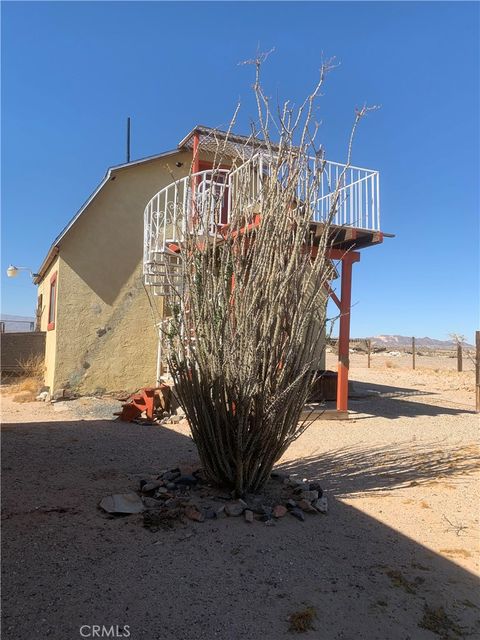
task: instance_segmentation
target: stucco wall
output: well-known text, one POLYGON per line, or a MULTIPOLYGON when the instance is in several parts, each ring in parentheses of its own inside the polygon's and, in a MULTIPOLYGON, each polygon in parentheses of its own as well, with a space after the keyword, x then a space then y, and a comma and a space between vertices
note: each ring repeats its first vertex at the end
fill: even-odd
POLYGON ((94 199, 63 239, 60 246, 59 295, 57 308, 56 353, 54 389, 68 386, 82 393, 90 393, 101 390, 132 390, 155 383, 157 346, 157 338, 150 306, 142 282, 143 236, 143 210, 148 201, 159 189, 189 172, 191 155, 180 153, 172 157, 114 171, 109 181, 94 199), (177 161, 185 163, 180 169, 175 166, 177 161))
POLYGON ((53 390, 55 383, 56 344, 57 332, 56 328, 49 331, 47 330, 48 320, 48 314, 50 299, 50 280, 54 273, 57 272, 57 293, 56 300, 58 305, 58 294, 60 283, 60 261, 57 257, 53 262, 42 281, 38 286, 37 299, 42 295, 42 304, 40 322, 40 330, 45 333, 45 377, 43 382, 53 390))

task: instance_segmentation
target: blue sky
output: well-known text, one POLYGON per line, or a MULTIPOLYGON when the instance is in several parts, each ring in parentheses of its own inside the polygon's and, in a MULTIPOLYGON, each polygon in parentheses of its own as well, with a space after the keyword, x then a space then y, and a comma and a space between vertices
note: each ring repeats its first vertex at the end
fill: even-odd
POLYGON ((132 116, 132 159, 171 149, 197 123, 221 127, 228 123, 238 98, 243 102, 237 132, 245 131, 254 112, 251 90, 252 68, 237 65, 257 52, 276 47, 263 70, 267 93, 299 102, 317 79, 321 56, 335 56, 341 64, 328 78, 318 115, 323 121, 321 137, 331 160, 343 161, 354 108, 366 102, 383 106, 363 122, 354 147, 353 164, 381 170, 382 230, 396 234, 396 238, 364 251, 360 264, 354 266, 352 332, 357 337, 384 333, 446 338, 448 332, 464 333, 470 341, 478 325, 479 101, 479 7, 478 3, 440 2, 276 3, 2 2, 2 312, 27 315, 33 313, 36 293, 27 275, 8 281, 4 274, 9 262, 37 269, 55 236, 99 183, 108 167, 125 161, 125 118, 132 116))

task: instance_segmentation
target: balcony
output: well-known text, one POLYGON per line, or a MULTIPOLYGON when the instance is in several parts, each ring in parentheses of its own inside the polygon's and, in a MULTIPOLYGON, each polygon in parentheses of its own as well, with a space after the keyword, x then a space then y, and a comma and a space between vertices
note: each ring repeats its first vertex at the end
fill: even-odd
MULTIPOLYGON (((255 154, 240 166, 229 169, 211 169, 198 172, 176 181, 159 191, 147 204, 144 214, 144 261, 143 270, 145 284, 153 286, 156 294, 165 295, 169 286, 181 286, 181 257, 178 250, 195 223, 195 233, 207 237, 221 234, 222 227, 229 226, 233 210, 238 210, 239 197, 246 216, 261 212, 265 181, 275 179, 281 184, 288 172, 262 151, 255 154)), ((304 203, 308 200, 312 214, 312 227, 321 233, 322 224, 329 220, 333 226, 336 245, 344 249, 376 243, 381 235, 380 229, 379 176, 378 171, 311 158, 298 177, 296 188, 298 203, 304 203)))

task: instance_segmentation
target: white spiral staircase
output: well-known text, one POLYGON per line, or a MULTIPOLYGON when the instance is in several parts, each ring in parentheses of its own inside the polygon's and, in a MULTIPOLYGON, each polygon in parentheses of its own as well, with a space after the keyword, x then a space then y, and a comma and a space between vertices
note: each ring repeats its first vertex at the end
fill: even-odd
MULTIPOLYGON (((174 290, 181 292, 183 283, 182 270, 182 245, 187 234, 191 232, 194 224, 196 234, 207 236, 218 234, 222 226, 228 225, 237 195, 241 192, 244 208, 253 210, 257 206, 261 206, 263 178, 272 175, 274 163, 265 152, 258 152, 238 167, 229 170, 225 169, 205 170, 175 181, 158 192, 147 204, 144 214, 144 252, 143 269, 144 281, 154 295, 165 296, 174 290)), ((312 158, 299 179, 297 192, 300 200, 305 193, 311 194, 309 186, 316 175, 315 199, 311 204, 313 213, 312 222, 320 223, 327 220, 330 215, 333 195, 339 185, 340 195, 332 222, 339 227, 350 227, 372 231, 380 231, 379 174, 375 171, 312 158)))

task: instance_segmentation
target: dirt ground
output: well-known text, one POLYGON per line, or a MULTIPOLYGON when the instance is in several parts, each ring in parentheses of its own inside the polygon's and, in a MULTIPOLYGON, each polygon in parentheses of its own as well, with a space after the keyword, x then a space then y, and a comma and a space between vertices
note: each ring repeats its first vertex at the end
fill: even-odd
POLYGON ((196 461, 196 452, 186 426, 151 427, 119 423, 100 417, 95 400, 92 409, 59 407, 37 403, 15 404, 8 395, 3 398, 2 528, 3 532, 3 637, 7 640, 46 638, 62 640, 91 637, 91 625, 126 626, 133 640, 280 640, 296 636, 289 629, 288 615, 312 606, 315 616, 313 626, 303 637, 321 640, 426 640, 438 638, 480 638, 478 503, 478 416, 474 413, 473 370, 458 374, 447 360, 417 363, 418 369, 411 372, 409 357, 373 356, 371 369, 366 369, 366 356, 352 354, 352 373, 358 397, 351 400, 351 419, 342 421, 320 420, 312 424, 280 461, 279 467, 303 477, 320 480, 329 498, 329 514, 309 516, 303 524, 288 515, 269 528, 259 521, 249 525, 237 517, 203 522, 154 533, 141 527, 141 516, 110 519, 97 508, 98 501, 107 494, 135 489, 140 479, 163 469, 196 461))

